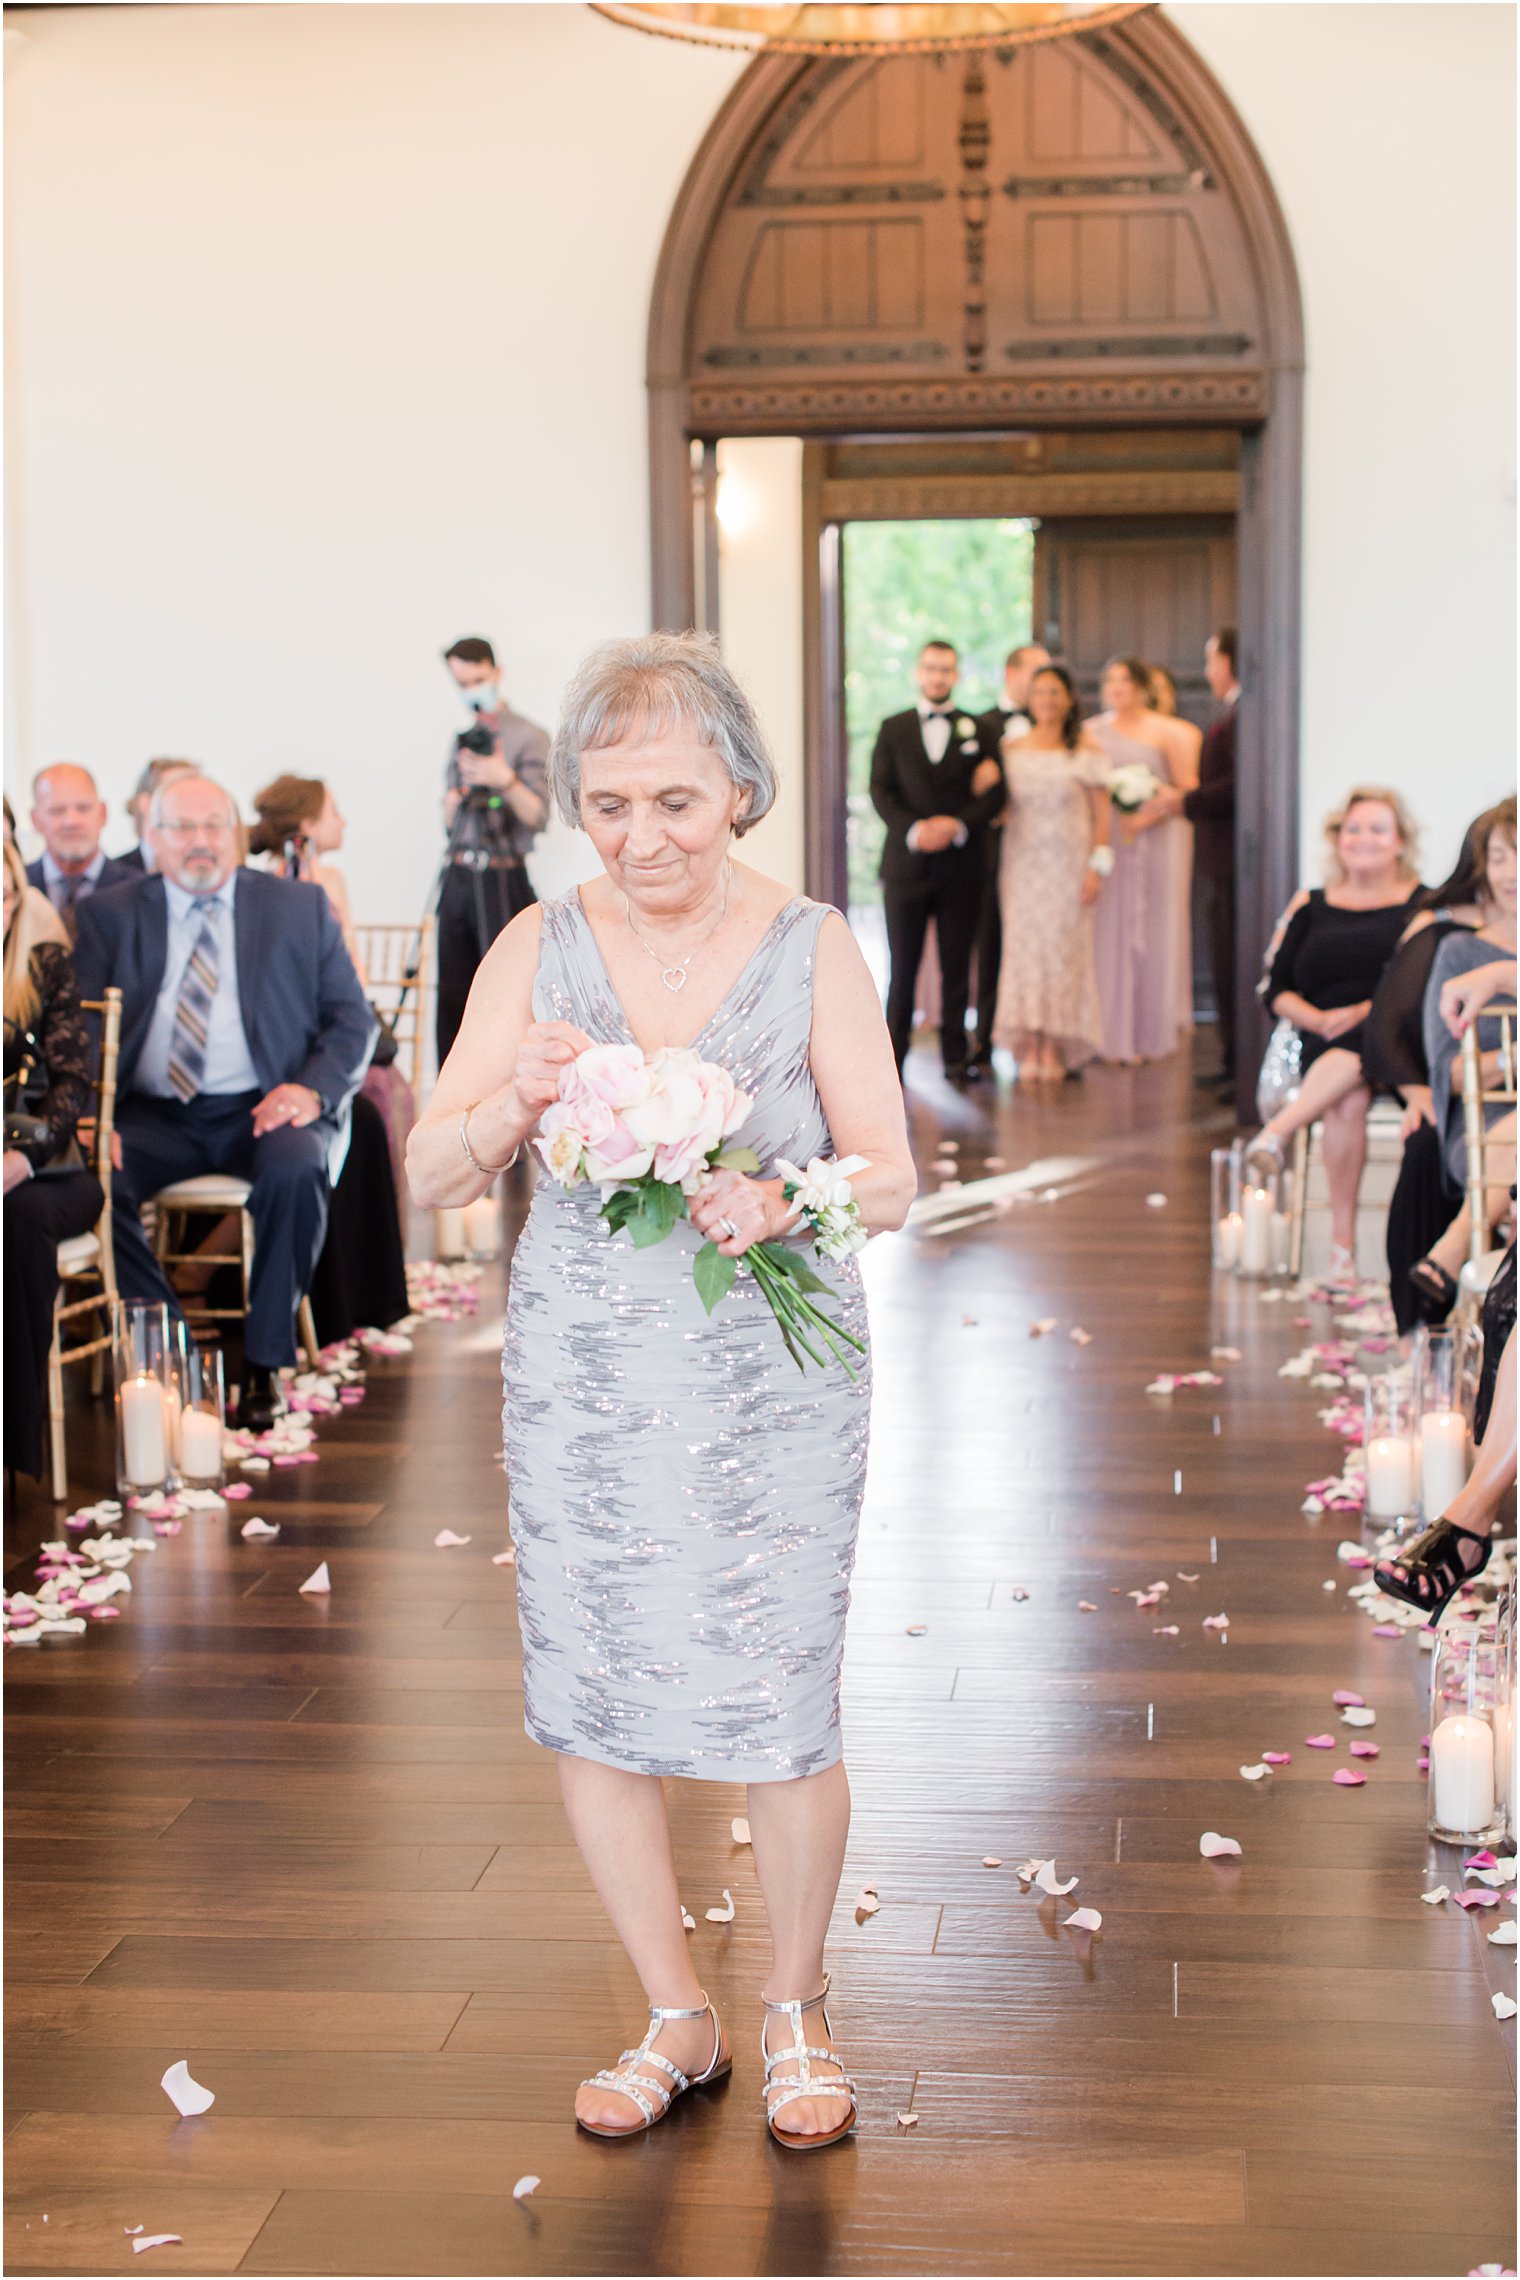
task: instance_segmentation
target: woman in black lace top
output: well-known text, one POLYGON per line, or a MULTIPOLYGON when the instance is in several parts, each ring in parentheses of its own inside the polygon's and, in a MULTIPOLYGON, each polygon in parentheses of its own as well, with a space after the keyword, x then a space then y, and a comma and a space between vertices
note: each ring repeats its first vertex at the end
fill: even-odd
POLYGON ((7 1123, 18 1108, 40 1128, 4 1145, 4 1464, 35 1476, 42 1472, 46 1417, 46 1379, 54 1299, 58 1288, 57 1245, 92 1229, 103 1207, 103 1193, 93 1173, 68 1161, 77 1125, 90 1103, 92 1052, 75 985, 72 955, 56 942, 33 942, 24 868, 14 845, 4 847, 4 1062, 7 1123), (37 1073, 21 1099, 16 1079, 30 1061, 37 1073))

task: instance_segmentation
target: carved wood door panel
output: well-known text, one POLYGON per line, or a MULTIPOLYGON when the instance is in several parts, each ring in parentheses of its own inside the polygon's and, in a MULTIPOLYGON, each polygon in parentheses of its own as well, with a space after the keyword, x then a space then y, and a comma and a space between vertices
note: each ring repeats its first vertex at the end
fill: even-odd
POLYGON ((1202 671, 1204 642, 1217 626, 1235 621, 1235 538, 1232 518, 1199 517, 1149 521, 1143 519, 1043 521, 1036 540, 1034 619, 1036 635, 1069 666, 1087 709, 1096 705, 1102 665, 1113 654, 1132 654, 1167 668, 1177 685, 1181 711, 1202 726, 1209 720, 1211 702, 1202 671))

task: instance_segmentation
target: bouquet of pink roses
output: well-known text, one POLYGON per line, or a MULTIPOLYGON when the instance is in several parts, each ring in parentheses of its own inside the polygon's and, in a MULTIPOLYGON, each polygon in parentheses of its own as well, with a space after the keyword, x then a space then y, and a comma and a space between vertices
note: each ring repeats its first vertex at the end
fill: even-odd
MULTIPOLYGON (((582 1052, 561 1074, 558 1100, 544 1113, 535 1145, 551 1177, 568 1191, 590 1182, 602 1186, 602 1215, 613 1233, 626 1229, 636 1247, 648 1247, 666 1238, 715 1169, 758 1174, 762 1164, 752 1149, 727 1145, 753 1105, 722 1067, 704 1060, 692 1049, 664 1048, 647 1058, 637 1045, 601 1045, 582 1052)), ((753 1274, 775 1315, 784 1340, 800 1370, 807 1357, 824 1367, 832 1354, 853 1378, 846 1347, 864 1352, 864 1343, 816 1305, 815 1296, 829 1291, 798 1249, 782 1241, 752 1245, 740 1262, 708 1241, 692 1262, 695 1286, 709 1315, 732 1287, 740 1264, 753 1274)), ((816 1247, 838 1259, 866 1240, 847 1187, 850 1172, 866 1167, 864 1159, 850 1158, 842 1165, 810 1164, 806 1176, 781 1162, 785 1195, 813 1230, 816 1247)))

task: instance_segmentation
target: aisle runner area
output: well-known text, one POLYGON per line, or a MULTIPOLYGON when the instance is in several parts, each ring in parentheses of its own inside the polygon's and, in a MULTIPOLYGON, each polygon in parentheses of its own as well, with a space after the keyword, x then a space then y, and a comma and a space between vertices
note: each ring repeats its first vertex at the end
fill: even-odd
MULTIPOLYGON (((942 1125, 919 1103, 914 1130, 930 1211, 866 1255, 877 1353, 875 1436, 845 1675, 855 1826, 831 1943, 835 2028, 863 2090, 858 2138, 805 2161, 766 2141, 753 2051, 767 1952, 742 1790, 669 1784, 688 1937, 737 2052, 733 2083, 632 2147, 580 2138, 566 2120, 574 2083, 637 2037, 642 2001, 567 1836, 552 1761, 525 1741, 491 1341, 505 1277, 487 1269, 478 1321, 442 1321, 369 1373, 366 1400, 320 1418, 320 1465, 271 1467, 229 1514, 182 1513, 180 1534, 131 1564, 130 1615, 10 1653, 9 2270, 293 2273, 1455 2273, 1513 2263, 1511 2067, 1514 1948, 1491 1943, 1515 1888, 1425 1843, 1425 1656, 1403 1620, 1365 1602, 1355 1440, 1341 1433, 1381 1318, 1209 1280, 1204 1232, 1208 1140, 1181 1069, 1097 1073, 1045 1103, 944 1098, 942 1125), (215 2102, 182 2119, 160 2082, 179 2061, 215 2102), (245 1542, 254 1514, 281 1532, 245 1542)), ((22 1508, 37 1537, 59 1538, 40 1500, 22 1508)))

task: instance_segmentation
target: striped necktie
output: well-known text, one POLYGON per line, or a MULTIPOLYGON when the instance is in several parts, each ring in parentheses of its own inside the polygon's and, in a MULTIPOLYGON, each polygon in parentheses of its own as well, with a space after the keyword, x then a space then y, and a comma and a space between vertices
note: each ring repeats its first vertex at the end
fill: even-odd
POLYGON ((176 1096, 187 1102, 198 1095, 204 1078, 210 1014, 219 979, 219 948, 214 914, 218 903, 214 896, 195 897, 192 908, 199 918, 199 927, 181 983, 171 1036, 168 1077, 176 1096))

